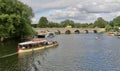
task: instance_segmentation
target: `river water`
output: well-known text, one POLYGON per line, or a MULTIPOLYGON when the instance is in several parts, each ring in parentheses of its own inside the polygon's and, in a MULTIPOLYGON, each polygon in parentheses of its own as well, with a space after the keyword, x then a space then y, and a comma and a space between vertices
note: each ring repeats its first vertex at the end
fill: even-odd
POLYGON ((58 35, 53 38, 45 38, 48 40, 55 40, 59 42, 59 46, 52 48, 47 49, 34 52, 27 53, 23 54, 17 54, 17 47, 18 41, 12 41, 4 43, 0 43, 0 71, 120 71, 120 38, 113 36, 106 36, 102 34, 71 34, 69 35, 58 35), (100 39, 101 40, 96 40, 95 37, 99 37, 100 39))

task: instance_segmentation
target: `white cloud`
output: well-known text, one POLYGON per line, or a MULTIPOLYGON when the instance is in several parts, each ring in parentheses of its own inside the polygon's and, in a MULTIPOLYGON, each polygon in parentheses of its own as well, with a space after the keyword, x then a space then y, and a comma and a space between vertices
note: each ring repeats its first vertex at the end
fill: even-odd
MULTIPOLYGON (((59 21, 67 19, 71 19, 76 21, 85 22, 90 22, 95 20, 96 18, 101 17, 102 17, 107 20, 110 20, 119 15, 120 15, 120 0, 98 0, 100 1, 96 0, 19 0, 29 5, 33 9, 35 14, 43 12, 47 10, 49 10, 49 12, 45 14, 42 15, 45 16, 51 21, 59 21)), ((36 20, 34 19, 33 21, 36 21, 37 23, 38 19, 37 17, 36 20)))
POLYGON ((59 8, 63 8, 71 5, 75 5, 78 1, 79 3, 79 0, 19 0, 27 4, 31 7, 33 8, 34 12, 38 12, 43 11, 47 9, 54 9, 57 8, 55 9, 59 8))
POLYGON ((39 20, 39 18, 32 18, 32 24, 37 24, 39 20))

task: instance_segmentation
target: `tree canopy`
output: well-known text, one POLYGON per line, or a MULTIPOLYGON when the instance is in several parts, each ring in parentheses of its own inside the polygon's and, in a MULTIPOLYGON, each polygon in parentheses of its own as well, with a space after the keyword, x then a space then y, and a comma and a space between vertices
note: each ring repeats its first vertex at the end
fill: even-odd
POLYGON ((39 20, 38 26, 42 28, 43 28, 47 27, 48 23, 48 21, 46 17, 41 17, 39 20))
POLYGON ((24 37, 30 35, 34 34, 33 33, 32 27, 30 26, 31 22, 31 18, 33 17, 32 9, 28 6, 17 0, 0 0, 0 38, 6 38, 17 37, 21 37, 19 38, 24 37))
POLYGON ((65 27, 69 25, 73 27, 74 27, 74 21, 70 20, 65 20, 61 22, 61 24, 64 28, 65 27))
POLYGON ((48 27, 52 28, 55 27, 59 28, 60 27, 64 28, 64 27, 68 26, 68 25, 73 27, 74 28, 95 28, 93 27, 105 28, 105 26, 109 23, 106 21, 101 17, 100 17, 93 23, 76 23, 72 20, 67 19, 62 21, 59 23, 53 22, 49 22, 46 17, 41 17, 39 20, 38 25, 36 26, 37 25, 32 25, 33 27, 38 27, 43 28, 48 27))
POLYGON ((112 21, 114 26, 119 26, 120 28, 120 16, 117 17, 112 20, 114 21, 112 21))
POLYGON ((100 17, 94 22, 94 26, 97 27, 101 28, 105 28, 105 26, 109 23, 106 21, 101 17, 100 17))

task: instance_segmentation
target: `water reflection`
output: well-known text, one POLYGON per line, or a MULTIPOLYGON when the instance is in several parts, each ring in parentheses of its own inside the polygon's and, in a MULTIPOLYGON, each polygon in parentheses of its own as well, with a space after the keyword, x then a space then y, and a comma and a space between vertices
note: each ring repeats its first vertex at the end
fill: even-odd
MULTIPOLYGON (((41 67, 46 60, 47 54, 49 54, 49 51, 50 49, 43 49, 45 50, 35 51, 26 53, 22 53, 18 55, 18 60, 19 58, 18 62, 20 63, 20 66, 22 70, 21 71, 25 70, 26 71, 26 70, 29 71, 41 71, 41 67)), ((52 50, 56 48, 56 47, 52 48, 51 47, 52 50)))

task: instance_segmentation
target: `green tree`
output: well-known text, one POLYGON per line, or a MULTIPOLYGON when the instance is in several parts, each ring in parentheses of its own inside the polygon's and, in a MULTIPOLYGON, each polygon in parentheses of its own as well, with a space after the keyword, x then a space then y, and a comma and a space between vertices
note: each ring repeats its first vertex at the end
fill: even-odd
POLYGON ((38 26, 38 24, 31 24, 32 27, 37 28, 38 26))
POLYGON ((66 27, 68 25, 72 26, 73 28, 75 25, 74 21, 70 20, 65 20, 61 22, 61 26, 64 27, 66 27))
POLYGON ((105 28, 105 26, 109 23, 102 18, 102 17, 99 17, 94 23, 94 27, 105 28))
POLYGON ((53 22, 49 22, 48 27, 53 28, 54 27, 58 28, 62 26, 58 23, 53 22))
POLYGON ((74 26, 76 28, 80 28, 81 27, 80 23, 75 23, 74 26))
POLYGON ((112 21, 114 26, 119 26, 120 28, 120 16, 117 17, 112 20, 114 21, 112 21))
POLYGON ((48 21, 46 17, 41 17, 38 24, 39 27, 44 28, 48 26, 48 21))
POLYGON ((25 37, 31 35, 35 34, 34 33, 31 26, 30 27, 31 22, 31 18, 33 17, 32 9, 26 5, 21 2, 17 0, 0 0, 0 38, 6 38, 17 37, 22 38, 20 37, 25 37))
POLYGON ((119 27, 118 26, 114 26, 113 29, 115 31, 119 31, 119 27))
POLYGON ((105 27, 105 29, 108 33, 108 31, 112 31, 113 29, 113 27, 109 24, 108 23, 105 27))
POLYGON ((84 23, 82 24, 79 25, 83 28, 85 28, 89 27, 89 24, 88 23, 84 23))

